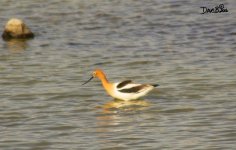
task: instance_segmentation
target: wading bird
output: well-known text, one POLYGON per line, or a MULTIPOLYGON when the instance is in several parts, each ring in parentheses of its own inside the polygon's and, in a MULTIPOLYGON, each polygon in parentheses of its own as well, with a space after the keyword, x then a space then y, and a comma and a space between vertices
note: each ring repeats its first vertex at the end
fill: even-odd
POLYGON ((138 84, 134 83, 130 80, 122 81, 123 82, 112 83, 108 81, 104 72, 100 69, 96 69, 92 74, 92 76, 89 80, 82 84, 83 85, 84 85, 89 82, 94 78, 97 78, 101 81, 104 88, 109 95, 116 99, 128 101, 129 100, 135 100, 146 95, 149 92, 159 85, 157 84, 138 84))

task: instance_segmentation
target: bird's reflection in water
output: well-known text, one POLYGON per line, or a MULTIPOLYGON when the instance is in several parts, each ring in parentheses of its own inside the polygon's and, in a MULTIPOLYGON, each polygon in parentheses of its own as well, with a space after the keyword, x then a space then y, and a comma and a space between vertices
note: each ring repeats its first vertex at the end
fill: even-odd
POLYGON ((101 107, 104 113, 109 113, 115 111, 120 111, 118 110, 125 111, 134 111, 143 110, 147 108, 149 105, 150 107, 150 103, 144 100, 136 100, 126 101, 114 99, 113 101, 110 101, 106 103, 101 107))
POLYGON ((146 109, 152 104, 144 100, 125 101, 117 100, 112 100, 97 108, 102 110, 102 112, 98 113, 96 117, 97 122, 96 123, 97 127, 96 128, 96 132, 100 134, 98 134, 101 143, 103 143, 107 146, 110 147, 114 147, 118 146, 117 143, 112 140, 106 139, 105 141, 104 137, 110 136, 114 134, 122 134, 126 132, 128 126, 129 130, 135 126, 131 125, 139 119, 140 118, 135 115, 135 117, 133 116, 138 112, 146 109))
POLYGON ((27 47, 28 46, 27 44, 27 40, 23 39, 11 39, 6 41, 6 45, 10 52, 13 53, 20 53, 24 51, 27 47))

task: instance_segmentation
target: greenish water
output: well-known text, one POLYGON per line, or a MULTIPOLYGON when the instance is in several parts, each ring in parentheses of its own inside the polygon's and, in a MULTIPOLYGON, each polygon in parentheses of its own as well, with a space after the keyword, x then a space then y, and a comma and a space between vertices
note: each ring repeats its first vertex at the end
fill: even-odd
POLYGON ((94 0, 90 1, 75 0, 67 1, 43 1, 37 0, 33 1, 27 0, 17 1, 1 0, 0 5, 0 25, 2 29, 9 18, 16 17, 24 20, 35 34, 36 36, 33 40, 25 41, 16 40, 7 42, 0 40, 0 149, 6 150, 45 149, 134 149, 215 149, 235 149, 236 133, 236 45, 235 12, 236 2, 232 0, 221 1, 229 11, 228 13, 214 14, 201 14, 201 6, 214 7, 220 4, 214 1, 199 1, 195 0, 187 1, 137 1, 133 0, 109 1, 94 0), (104 70, 110 81, 118 81, 126 79, 130 79, 140 83, 156 83, 161 84, 158 88, 141 100, 128 103, 116 102, 105 93, 98 80, 94 80, 85 86, 80 85, 89 78, 91 73, 96 67, 104 70))

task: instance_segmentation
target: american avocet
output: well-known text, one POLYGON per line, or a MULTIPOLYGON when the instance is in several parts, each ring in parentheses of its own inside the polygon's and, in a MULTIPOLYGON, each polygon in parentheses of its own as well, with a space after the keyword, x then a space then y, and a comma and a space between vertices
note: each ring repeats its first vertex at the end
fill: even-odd
POLYGON ((116 99, 123 100, 127 100, 125 101, 131 100, 135 100, 139 98, 144 96, 153 89, 155 89, 153 88, 160 85, 156 84, 136 84, 134 83, 130 80, 128 80, 116 83, 112 83, 108 81, 105 74, 102 70, 98 69, 97 69, 92 73, 92 77, 89 80, 82 84, 83 85, 84 85, 96 77, 100 79, 104 88, 109 95, 116 99))

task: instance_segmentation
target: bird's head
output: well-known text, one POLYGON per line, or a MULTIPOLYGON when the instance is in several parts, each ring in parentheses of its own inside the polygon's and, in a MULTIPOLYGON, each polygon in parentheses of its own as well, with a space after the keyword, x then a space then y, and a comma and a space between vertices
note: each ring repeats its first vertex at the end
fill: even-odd
POLYGON ((92 72, 92 77, 88 78, 90 79, 88 80, 81 85, 83 85, 87 84, 89 82, 94 78, 98 78, 101 79, 105 77, 105 75, 101 69, 97 69, 92 72))

